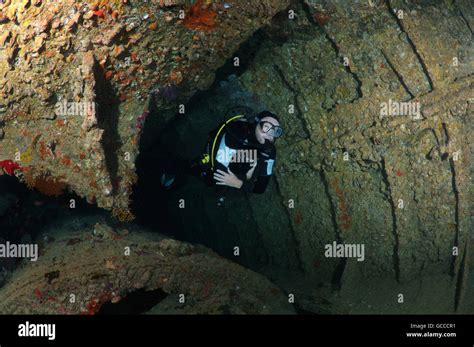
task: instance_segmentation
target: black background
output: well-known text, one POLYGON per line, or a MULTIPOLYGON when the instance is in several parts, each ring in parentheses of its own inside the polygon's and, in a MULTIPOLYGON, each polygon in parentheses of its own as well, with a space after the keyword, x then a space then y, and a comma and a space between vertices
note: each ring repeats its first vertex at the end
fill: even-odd
POLYGON ((0 347, 31 345, 71 346, 79 344, 84 346, 95 345, 102 342, 107 346, 114 344, 135 346, 148 345, 158 346, 188 342, 194 345, 212 343, 223 345, 239 343, 245 345, 255 345, 258 339, 264 341, 263 346, 269 346, 271 342, 280 345, 307 345, 316 346, 345 345, 349 346, 373 344, 381 346, 394 345, 398 346, 407 345, 474 346, 473 316, 462 315, 454 316, 425 315, 421 316, 267 316, 122 316, 0 316, 0 347), (18 337, 18 325, 26 322, 35 323, 56 323, 56 338, 53 342, 44 337, 18 337), (406 338, 406 332, 427 332, 456 332, 457 337, 429 338, 406 338), (409 328, 412 323, 420 324, 453 323, 457 325, 455 329, 426 329, 422 331, 409 328))

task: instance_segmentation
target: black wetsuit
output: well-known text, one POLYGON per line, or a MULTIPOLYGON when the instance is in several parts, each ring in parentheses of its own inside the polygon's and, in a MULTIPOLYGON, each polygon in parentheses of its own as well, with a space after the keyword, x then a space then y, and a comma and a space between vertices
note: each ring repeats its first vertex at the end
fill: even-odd
POLYGON ((216 183, 213 177, 214 172, 218 169, 225 171, 229 168, 243 183, 241 190, 254 193, 263 193, 266 189, 273 171, 273 167, 276 159, 276 150, 274 144, 268 141, 264 144, 260 144, 255 137, 255 124, 248 122, 244 117, 230 122, 224 127, 215 143, 214 156, 214 168, 211 167, 211 161, 203 162, 203 159, 207 153, 210 157, 213 143, 220 127, 210 132, 204 155, 192 161, 188 168, 187 173, 204 178, 208 185, 213 185, 216 183), (257 165, 251 178, 247 179, 246 175, 251 167, 251 162, 257 158, 257 165))

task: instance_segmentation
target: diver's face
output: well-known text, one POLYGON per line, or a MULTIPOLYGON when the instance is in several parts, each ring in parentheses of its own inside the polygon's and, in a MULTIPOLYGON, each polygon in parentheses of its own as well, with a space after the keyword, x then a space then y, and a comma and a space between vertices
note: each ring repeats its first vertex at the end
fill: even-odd
POLYGON ((280 126, 280 123, 275 119, 271 117, 265 117, 261 119, 260 123, 256 126, 255 130, 255 134, 258 142, 262 144, 264 144, 266 139, 267 140, 273 143, 274 139, 275 138, 271 135, 272 131, 266 132, 265 133, 262 127, 263 125, 264 127, 265 122, 270 124, 274 126, 280 126))

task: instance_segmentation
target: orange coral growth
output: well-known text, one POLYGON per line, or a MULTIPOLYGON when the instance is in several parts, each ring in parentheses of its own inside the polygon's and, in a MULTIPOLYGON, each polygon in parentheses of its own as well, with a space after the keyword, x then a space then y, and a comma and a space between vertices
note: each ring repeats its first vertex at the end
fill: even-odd
POLYGON ((50 151, 44 142, 45 141, 42 141, 39 143, 40 147, 39 151, 40 153, 40 158, 44 160, 51 152, 50 151))
POLYGON ((116 207, 118 208, 114 208, 112 212, 113 216, 122 222, 129 222, 135 219, 135 216, 126 208, 120 207, 116 207))
POLYGON ((300 223, 301 225, 302 219, 302 215, 301 211, 297 211, 294 219, 295 224, 299 225, 300 223))
POLYGON ((24 179, 27 186, 31 189, 35 188, 41 193, 48 196, 57 196, 61 195, 67 186, 66 183, 60 181, 60 179, 45 174, 35 177, 30 173, 24 174, 24 179))
POLYGON ((337 178, 334 178, 331 183, 331 185, 334 189, 338 200, 337 206, 340 212, 340 214, 338 220, 339 227, 343 230, 347 230, 351 228, 352 226, 352 219, 350 215, 349 214, 348 208, 344 194, 342 190, 340 189, 337 178))
POLYGON ((23 176, 23 180, 26 185, 29 189, 33 189, 34 188, 35 180, 31 173, 32 172, 25 172, 23 176))
POLYGON ((95 10, 97 11, 93 11, 94 15, 101 18, 105 18, 105 12, 102 10, 95 10))
POLYGON ((96 180, 94 179, 93 178, 90 182, 90 187, 95 188, 93 189, 97 189, 99 188, 96 180))
POLYGON ((62 161, 61 159, 62 164, 67 166, 71 165, 71 160, 69 156, 65 155, 62 159, 62 161))
POLYGON ((55 56, 58 53, 52 50, 47 51, 49 50, 45 51, 43 54, 43 56, 46 58, 51 58, 55 56))
POLYGON ((203 0, 198 0, 190 9, 187 14, 182 24, 189 29, 195 30, 206 31, 210 31, 214 30, 215 22, 215 18, 217 13, 207 5, 205 5, 203 0))
POLYGON ((330 16, 324 13, 316 12, 313 16, 313 17, 318 24, 322 27, 326 25, 330 19, 330 16))
POLYGON ((171 81, 176 84, 180 84, 183 80, 183 77, 181 72, 180 71, 172 70, 169 77, 170 81, 171 81))

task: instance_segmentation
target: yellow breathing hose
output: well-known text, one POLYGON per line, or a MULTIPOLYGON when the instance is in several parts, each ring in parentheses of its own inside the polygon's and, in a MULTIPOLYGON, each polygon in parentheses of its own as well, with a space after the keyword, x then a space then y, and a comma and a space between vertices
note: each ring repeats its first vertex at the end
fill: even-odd
POLYGON ((240 118, 245 117, 242 115, 237 115, 239 116, 235 116, 226 121, 219 129, 214 139, 211 151, 211 168, 213 171, 214 167, 214 152, 216 143, 219 136, 223 128, 230 122, 238 118, 240 118))

